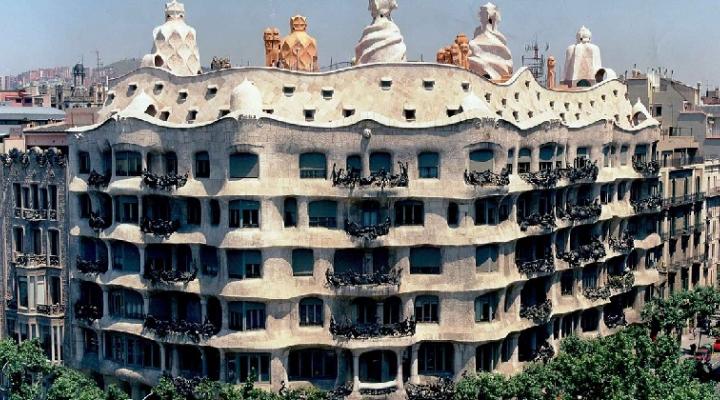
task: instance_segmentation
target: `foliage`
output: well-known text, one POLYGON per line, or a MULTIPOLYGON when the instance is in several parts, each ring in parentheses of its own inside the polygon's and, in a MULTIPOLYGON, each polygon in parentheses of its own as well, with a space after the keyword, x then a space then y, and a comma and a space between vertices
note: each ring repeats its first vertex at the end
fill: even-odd
POLYGON ((86 375, 76 370, 63 367, 59 367, 56 371, 56 376, 47 394, 47 400, 97 400, 105 397, 102 390, 97 386, 95 382, 86 375))
POLYGON ((8 378, 9 382, 10 400, 34 400, 40 392, 41 386, 40 384, 44 375, 50 373, 52 368, 39 344, 38 340, 26 341, 19 345, 8 339, 0 342, 0 366, 4 375, 8 378))

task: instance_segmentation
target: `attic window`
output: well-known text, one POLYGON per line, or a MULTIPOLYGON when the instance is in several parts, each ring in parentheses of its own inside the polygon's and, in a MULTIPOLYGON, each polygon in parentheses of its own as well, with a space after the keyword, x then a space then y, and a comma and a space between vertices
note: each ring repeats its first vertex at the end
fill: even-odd
POLYGON ((230 110, 228 109, 220 109, 219 111, 218 118, 221 118, 230 114, 230 110))
POLYGON ((295 91, 295 86, 293 85, 284 85, 282 89, 284 95, 288 97, 294 96, 293 95, 295 91))
POLYGON ((465 81, 461 82, 461 84, 462 90, 466 92, 469 91, 470 87, 470 82, 469 81, 465 81))
POLYGON ((428 91, 433 90, 435 83, 435 81, 431 79, 423 79, 423 88, 428 91))
POLYGON ((614 117, 615 121, 619 123, 619 114, 615 114, 614 117))
POLYGON ((380 79, 380 86, 382 90, 390 90, 390 89, 392 85, 392 78, 388 77, 384 77, 380 79))
POLYGON ((501 110, 497 110, 499 111, 496 111, 496 114, 501 117, 503 116, 503 114, 501 110))
POLYGON ((274 109, 270 108, 266 108, 268 109, 263 109, 262 111, 268 114, 272 114, 274 113, 274 109))
POLYGON ((168 111, 161 111, 159 115, 159 119, 162 121, 168 121, 170 114, 170 112, 168 111))
POLYGON ((198 112, 198 110, 192 109, 188 111, 187 117, 186 119, 187 123, 194 123, 197 118, 198 112))
POLYGON ((530 81, 528 80, 525 81, 525 85, 528 89, 530 85, 530 81))
POLYGON ((404 110, 404 116, 406 120, 407 121, 411 122, 416 120, 416 111, 414 107, 410 107, 406 106, 404 110))
POLYGON ((115 98, 115 93, 114 91, 110 91, 107 96, 108 104, 112 103, 115 98))
POLYGON ((571 105, 567 102, 565 102, 564 105, 566 111, 569 111, 569 106, 571 105))
POLYGON ((617 90, 613 90, 613 94, 616 98, 618 96, 618 92, 617 90))
POLYGON ((156 107, 155 106, 151 104, 146 108, 145 113, 146 114, 152 117, 155 117, 157 113, 156 107))
POLYGON ((519 119, 519 115, 517 111, 513 111, 512 116, 513 114, 513 118, 517 121, 519 119))
POLYGON ((323 98, 323 99, 328 100, 332 99, 334 93, 334 89, 329 87, 327 87, 321 89, 321 94, 323 98))
POLYGON ((156 95, 161 93, 164 87, 164 83, 162 82, 155 82, 153 89, 154 93, 156 95))
POLYGON ((188 91, 184 89, 183 89, 178 92, 178 103, 181 103, 186 101, 188 97, 188 91))
POLYGON ((528 111, 528 118, 533 118, 534 114, 533 111, 528 111))
POLYGON ((450 117, 462 113, 463 111, 462 107, 460 106, 452 105, 454 106, 448 106, 447 109, 447 116, 450 117))
POLYGON ((581 110, 582 110, 583 103, 581 102, 579 102, 578 105, 578 109, 581 110))
POLYGON ((554 108, 555 103, 554 101, 550 101, 549 104, 550 107, 553 108, 554 108))
POLYGON ((595 102, 594 100, 590 100, 590 107, 594 107, 595 103, 595 102))
POLYGON ((519 92, 515 92, 514 94, 514 98, 517 102, 519 99, 519 92))
POLYGON ((565 122, 566 121, 565 114, 566 113, 560 113, 559 115, 563 122, 565 122))
POLYGON ((580 113, 576 113, 575 116, 576 120, 580 120, 580 113))
POLYGON ((606 98, 605 94, 602 94, 601 96, 601 100, 604 101, 606 100, 606 98))
POLYGON ((206 97, 210 98, 215 96, 217 94, 218 90, 218 89, 217 85, 209 85, 207 88, 206 97))
POLYGON ((507 102, 508 101, 504 98, 500 100, 502 101, 501 102, 502 106, 506 106, 507 102))
POLYGON ((538 100, 542 99, 541 98, 541 94, 540 92, 536 92, 537 101, 538 100))
POLYGON ((138 86, 138 84, 136 83, 130 83, 128 86, 128 94, 129 96, 133 94, 137 90, 138 86))
POLYGON ((303 111, 305 120, 309 122, 315 120, 315 117, 316 109, 312 108, 305 108, 303 111))
POLYGON ((347 106, 343 107, 343 111, 342 111, 344 119, 345 118, 347 118, 355 114, 355 108, 353 107, 352 107, 347 106))

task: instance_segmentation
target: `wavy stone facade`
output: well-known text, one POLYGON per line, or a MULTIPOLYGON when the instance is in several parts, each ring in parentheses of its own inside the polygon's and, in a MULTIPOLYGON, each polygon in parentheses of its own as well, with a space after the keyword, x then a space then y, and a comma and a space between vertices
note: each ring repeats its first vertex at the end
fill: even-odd
POLYGON ((240 384, 254 371, 261 387, 278 390, 285 381, 291 386, 311 384, 327 389, 348 384, 355 395, 389 393, 439 377, 459 377, 464 371, 489 370, 512 373, 533 359, 553 354, 561 338, 571 334, 604 335, 638 319, 640 309, 660 277, 648 253, 662 244, 656 224, 662 207, 636 208, 658 195, 658 166, 652 161, 659 132, 655 120, 635 121, 622 84, 612 80, 579 92, 552 92, 540 87, 524 69, 503 85, 451 66, 409 63, 393 65, 375 64, 318 75, 262 68, 241 68, 182 78, 159 70, 142 69, 115 81, 101 124, 71 132, 69 203, 72 310, 73 364, 131 385, 136 398, 165 372, 183 376, 203 375, 240 384), (263 112, 252 116, 230 108, 232 89, 245 80, 253 81, 263 99, 263 112))

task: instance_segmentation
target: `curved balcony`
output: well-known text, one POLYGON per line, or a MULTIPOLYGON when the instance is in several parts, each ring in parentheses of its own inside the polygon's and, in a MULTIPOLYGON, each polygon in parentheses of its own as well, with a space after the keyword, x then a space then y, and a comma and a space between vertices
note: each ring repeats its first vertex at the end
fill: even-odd
POLYGON ((607 300, 611 297, 611 292, 610 287, 604 286, 602 287, 595 287, 597 288, 588 287, 583 289, 583 296, 592 301, 601 300, 607 300))
POLYGON ((409 318, 399 322, 386 324, 380 323, 359 324, 348 320, 342 323, 337 322, 331 317, 329 331, 334 336, 339 336, 348 339, 365 339, 383 337, 396 337, 411 336, 415 334, 417 322, 409 318))
POLYGON ((379 224, 364 226, 355 222, 345 219, 344 229, 347 234, 355 238, 359 238, 367 240, 374 240, 381 236, 388 235, 391 224, 390 217, 387 217, 383 223, 379 224))
POLYGON ((152 189, 158 189, 168 191, 172 191, 183 187, 187 183, 188 175, 187 173, 183 175, 172 174, 160 175, 154 174, 147 170, 143 170, 142 175, 142 181, 144 185, 152 189))
POLYGON ((585 205, 575 204, 567 204, 565 210, 558 208, 557 214, 559 218, 571 221, 573 222, 589 220, 598 218, 601 214, 602 210, 602 206, 596 201, 585 205))
POLYGON ((104 188, 108 186, 111 180, 111 175, 109 174, 104 175, 100 174, 93 169, 90 173, 87 180, 87 185, 94 188, 99 189, 104 188))
POLYGON ((616 310, 612 308, 605 308, 603 315, 603 319, 606 326, 611 329, 618 327, 627 325, 627 321, 624 312, 621 310, 616 310))
POLYGON ((396 270, 394 269, 387 272, 359 273, 360 272, 351 271, 336 273, 328 269, 326 272, 326 279, 328 286, 335 288, 354 286, 375 286, 386 285, 399 286, 401 281, 401 270, 396 270))
POLYGON ((76 259, 76 266, 77 270, 83 273, 88 274, 99 274, 107 272, 108 268, 107 260, 101 258, 101 259, 92 260, 84 259, 79 256, 76 259))
POLYGON ((496 174, 489 170, 481 171, 472 171, 464 170, 464 180, 466 184, 474 186, 507 186, 510 182, 508 169, 503 168, 500 174, 496 174))
POLYGON ((609 275, 607 278, 607 286, 612 289, 623 291, 631 290, 634 285, 635 281, 635 277, 633 272, 629 271, 621 275, 609 275))
POLYGON ((636 156, 632 156, 632 164, 635 171, 643 175, 656 175, 660 170, 660 165, 657 161, 653 160, 649 161, 645 161, 639 160, 636 156))
POLYGON ((185 284, 197 279, 198 269, 193 261, 188 271, 169 269, 164 269, 156 268, 151 264, 147 265, 144 275, 146 279, 150 280, 152 284, 163 283, 167 284, 180 283, 185 284))
POLYGON ((397 162, 401 172, 397 174, 393 174, 383 169, 373 173, 367 177, 362 177, 354 171, 347 171, 341 168, 337 171, 335 163, 333 169, 331 176, 332 186, 341 186, 349 188, 375 186, 380 188, 381 190, 387 187, 407 187, 409 182, 408 171, 408 163, 397 162))
POLYGON ((140 230, 144 233, 167 239, 180 228, 180 222, 177 220, 153 219, 146 217, 142 217, 140 224, 140 230))
POLYGON ((566 167, 565 169, 561 170, 561 175, 571 183, 588 182, 586 183, 596 182, 599 171, 599 169, 596 162, 590 162, 584 159, 575 158, 575 165, 566 167))
POLYGON ((526 319, 533 321, 537 323, 544 323, 548 321, 552 312, 552 302, 548 299, 541 303, 536 304, 531 306, 521 305, 520 312, 520 317, 526 319))
POLYGON ((663 198, 659 195, 653 195, 651 196, 637 200, 630 200, 631 205, 636 213, 653 212, 659 211, 659 210, 663 204, 663 198))
POLYGON ((534 213, 518 218, 518 223, 522 231, 526 231, 530 227, 534 226, 538 226, 545 230, 553 230, 556 226, 556 219, 554 213, 543 214, 535 213, 534 213))
POLYGON ((218 327, 208 320, 203 323, 190 322, 185 320, 166 320, 157 318, 151 315, 147 315, 143 324, 143 328, 162 339, 186 339, 196 343, 207 339, 219 331, 218 327))
POLYGON ((44 305, 37 304, 36 309, 37 313, 46 315, 51 316, 60 316, 64 315, 66 307, 62 304, 44 305))
POLYGON ((565 261, 574 267, 580 266, 581 262, 593 261, 597 261, 606 256, 606 252, 604 244, 598 238, 593 238, 590 243, 579 246, 575 249, 559 254, 559 258, 565 261))
POLYGON ((631 252, 634 248, 634 240, 627 231, 622 233, 621 238, 616 238, 610 237, 608 240, 610 248, 614 251, 618 253, 626 254, 631 252))
POLYGON ((96 320, 102 318, 102 312, 97 305, 89 304, 84 304, 79 302, 75 304, 75 317, 86 322, 91 323, 96 320))
POLYGON ((555 271, 555 258, 549 250, 546 253, 545 257, 537 259, 531 260, 524 260, 518 259, 516 263, 519 272, 528 276, 537 274, 550 273, 555 271))
POLYGON ((558 182, 562 177, 561 169, 547 169, 542 171, 533 172, 519 173, 520 177, 526 182, 536 187, 547 188, 551 188, 556 186, 558 182))

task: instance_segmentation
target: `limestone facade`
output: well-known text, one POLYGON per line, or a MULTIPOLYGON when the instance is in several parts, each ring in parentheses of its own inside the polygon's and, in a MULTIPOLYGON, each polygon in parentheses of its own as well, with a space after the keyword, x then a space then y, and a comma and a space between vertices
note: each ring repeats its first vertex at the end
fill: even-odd
POLYGON ((622 84, 612 80, 582 91, 556 92, 544 89, 523 69, 500 85, 452 65, 398 63, 367 65, 318 75, 272 68, 229 69, 191 77, 178 77, 156 69, 142 69, 115 81, 100 124, 70 132, 70 166, 87 158, 90 168, 69 170, 69 259, 78 261, 70 270, 72 300, 72 364, 130 384, 138 397, 163 374, 210 377, 240 384, 254 368, 261 387, 277 390, 283 381, 292 386, 312 384, 326 389, 348 384, 356 395, 400 392, 405 385, 480 370, 511 373, 557 346, 566 335, 601 336, 639 319, 639 310, 659 281, 655 250, 663 244, 657 222, 662 207, 636 208, 662 190, 653 159, 659 132, 656 120, 635 121, 622 84))

